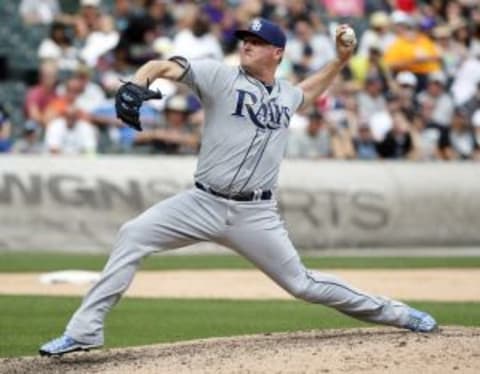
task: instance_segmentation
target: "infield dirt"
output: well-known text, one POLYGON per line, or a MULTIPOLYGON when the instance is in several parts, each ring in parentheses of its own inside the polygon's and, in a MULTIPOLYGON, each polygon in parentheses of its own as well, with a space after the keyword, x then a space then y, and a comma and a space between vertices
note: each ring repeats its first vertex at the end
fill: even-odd
MULTIPOLYGON (((139 271, 125 296, 129 297, 146 297, 252 299, 289 299, 293 298, 258 270, 180 270, 175 271, 139 271)), ((372 294, 384 295, 403 300, 442 301, 480 301, 480 269, 453 269, 351 270, 332 269, 328 272, 340 277, 352 285, 372 294)), ((64 283, 44 284, 40 282, 40 274, 30 273, 0 273, 0 294, 55 295, 84 295, 91 286, 87 284, 81 285, 64 283)))
POLYGON ((167 374, 200 373, 269 373, 335 373, 404 374, 408 373, 437 374, 455 373, 476 374, 480 373, 480 329, 453 327, 443 327, 439 332, 431 334, 417 334, 393 328, 374 328, 314 331, 293 333, 280 333, 229 338, 206 339, 188 342, 121 349, 111 349, 85 353, 76 353, 58 358, 34 357, 0 359, 0 374, 27 373, 84 373, 127 374, 163 373, 167 374))

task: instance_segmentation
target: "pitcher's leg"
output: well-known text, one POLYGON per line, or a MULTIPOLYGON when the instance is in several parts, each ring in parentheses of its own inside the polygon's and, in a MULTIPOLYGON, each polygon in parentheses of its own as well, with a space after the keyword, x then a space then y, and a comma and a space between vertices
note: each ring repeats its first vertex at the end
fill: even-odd
POLYGON ((67 326, 65 334, 80 342, 98 345, 103 344, 103 332, 104 318, 108 312, 120 298, 132 281, 141 259, 155 251, 181 247, 202 240, 207 240, 207 228, 214 230, 216 223, 211 221, 213 217, 194 217, 202 212, 196 208, 196 202, 191 192, 186 192, 155 205, 136 218, 123 225, 118 234, 110 257, 103 271, 100 279, 91 289, 84 298, 80 307, 73 316, 67 326))
POLYGON ((328 306, 358 319, 383 324, 405 327, 409 319, 408 307, 403 303, 384 297, 370 295, 351 286, 345 282, 331 275, 315 271, 307 270, 302 263, 283 226, 279 220, 277 226, 272 228, 272 222, 270 218, 268 228, 260 227, 256 220, 256 227, 251 225, 241 226, 231 229, 228 234, 228 245, 247 258, 279 285, 295 297, 311 302, 328 306))

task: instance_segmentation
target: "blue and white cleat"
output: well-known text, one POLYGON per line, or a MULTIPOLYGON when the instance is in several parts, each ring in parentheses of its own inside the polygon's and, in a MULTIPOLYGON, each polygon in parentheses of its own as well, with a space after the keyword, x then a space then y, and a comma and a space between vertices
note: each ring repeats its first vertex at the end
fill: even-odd
POLYGON ((39 352, 40 356, 60 356, 67 353, 78 351, 90 351, 88 350, 101 347, 101 345, 96 345, 81 343, 66 335, 62 335, 61 337, 51 340, 40 347, 39 352))
POLYGON ((427 333, 436 331, 438 328, 437 322, 435 320, 431 315, 425 312, 409 307, 408 314, 409 312, 409 319, 405 327, 406 328, 414 332, 418 332, 427 333))

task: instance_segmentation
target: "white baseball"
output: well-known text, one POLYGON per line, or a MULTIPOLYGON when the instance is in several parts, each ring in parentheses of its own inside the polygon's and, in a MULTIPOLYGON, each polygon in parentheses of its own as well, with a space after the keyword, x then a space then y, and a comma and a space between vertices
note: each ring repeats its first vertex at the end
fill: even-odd
POLYGON ((355 32, 351 27, 347 27, 341 36, 341 40, 344 45, 348 45, 355 44, 356 42, 356 37, 355 32))

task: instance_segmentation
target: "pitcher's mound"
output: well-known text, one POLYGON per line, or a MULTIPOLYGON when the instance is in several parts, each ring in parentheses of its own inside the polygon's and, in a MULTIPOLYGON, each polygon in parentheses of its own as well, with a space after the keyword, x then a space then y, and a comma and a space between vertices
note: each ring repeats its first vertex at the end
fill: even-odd
POLYGON ((86 353, 77 353, 58 358, 47 358, 33 357, 6 359, 0 360, 0 373, 116 373, 140 374, 147 373, 269 373, 339 373, 400 374, 409 373, 434 374, 449 373, 480 374, 480 328, 442 327, 439 332, 432 334, 417 334, 391 328, 372 328, 341 330, 330 330, 290 333, 278 333, 230 338, 219 338, 132 348, 112 349, 86 353))

